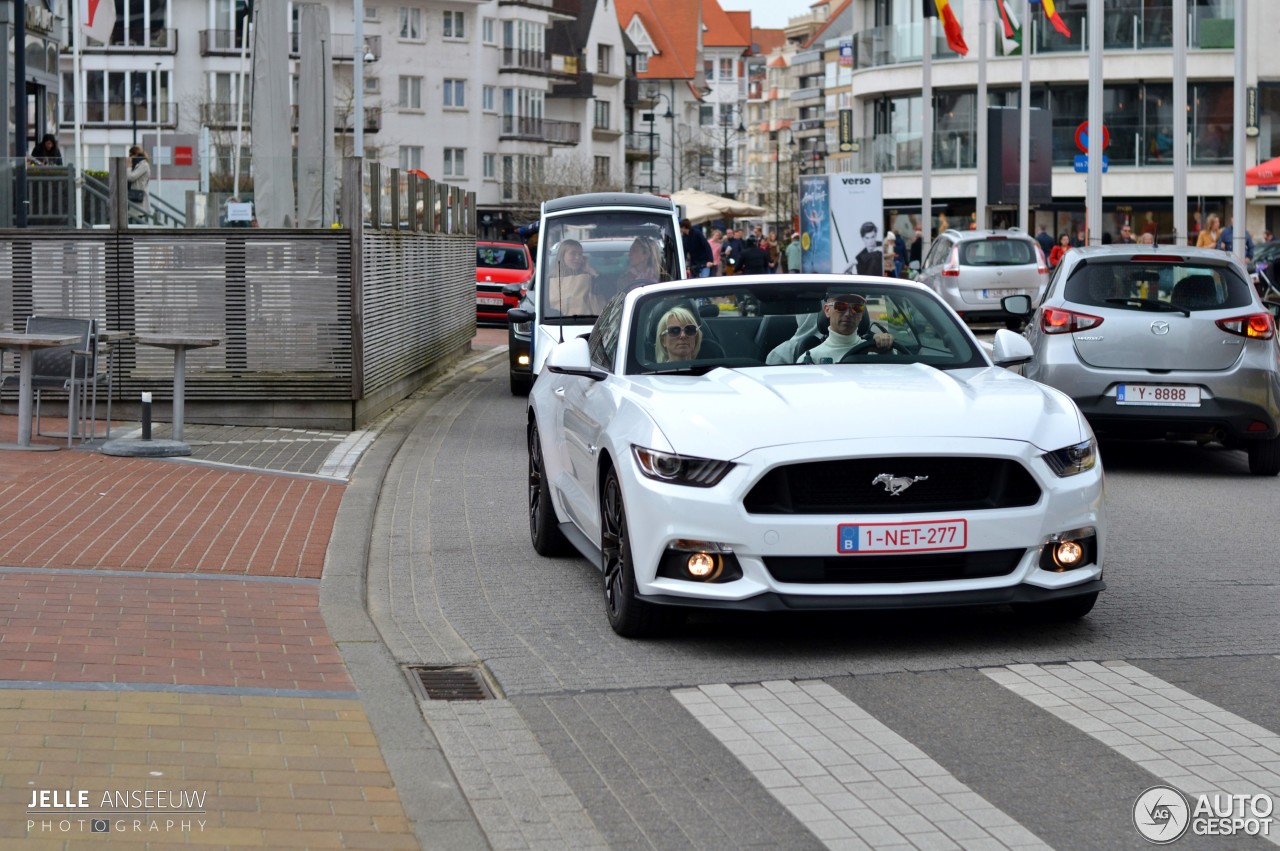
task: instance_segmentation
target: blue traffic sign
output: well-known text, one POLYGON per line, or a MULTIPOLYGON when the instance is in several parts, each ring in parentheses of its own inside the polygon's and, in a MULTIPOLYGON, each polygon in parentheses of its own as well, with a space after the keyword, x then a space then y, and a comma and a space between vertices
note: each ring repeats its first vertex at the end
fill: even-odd
MULTIPOLYGON (((1074 159, 1074 170, 1078 173, 1088 173, 1088 156, 1084 154, 1077 154, 1074 159)), ((1109 159, 1106 155, 1102 156, 1101 168, 1102 172, 1107 173, 1109 166, 1109 159)))

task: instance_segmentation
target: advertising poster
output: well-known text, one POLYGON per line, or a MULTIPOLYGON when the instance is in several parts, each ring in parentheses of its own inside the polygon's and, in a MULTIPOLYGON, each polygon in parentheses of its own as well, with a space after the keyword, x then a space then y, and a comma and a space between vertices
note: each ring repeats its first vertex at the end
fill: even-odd
POLYGON ((830 209, 826 175, 808 175, 799 178, 801 243, 802 253, 802 271, 808 273, 826 273, 831 271, 830 209))
POLYGON ((845 274, 869 274, 867 263, 870 256, 881 251, 884 218, 881 174, 840 174, 826 175, 829 182, 828 192, 831 223, 831 248, 830 271, 845 274))
POLYGON ((841 174, 801 176, 799 184, 802 270, 811 273, 870 274, 867 264, 869 257, 880 252, 883 233, 882 179, 879 174, 841 174))

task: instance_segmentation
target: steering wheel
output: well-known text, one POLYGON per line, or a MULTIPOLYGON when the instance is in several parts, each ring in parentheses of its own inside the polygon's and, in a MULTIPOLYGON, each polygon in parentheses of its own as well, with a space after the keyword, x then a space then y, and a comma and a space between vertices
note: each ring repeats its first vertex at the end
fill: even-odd
POLYGON ((909 355, 912 353, 904 346, 895 340, 887 351, 877 349, 874 338, 863 340, 851 347, 841 358, 839 363, 847 363, 858 356, 870 354, 872 355, 889 354, 909 355))
POLYGON ((873 320, 869 326, 870 330, 874 332, 885 333, 892 333, 888 327, 884 323, 879 320, 873 320))

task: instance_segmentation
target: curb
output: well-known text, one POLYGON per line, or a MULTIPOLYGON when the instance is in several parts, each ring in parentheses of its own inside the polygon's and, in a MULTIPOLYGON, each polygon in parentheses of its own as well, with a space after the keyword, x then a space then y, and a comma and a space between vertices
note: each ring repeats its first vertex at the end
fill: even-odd
POLYGON ((418 703, 405 674, 386 645, 368 611, 367 582, 371 536, 385 478, 411 430, 439 398, 470 377, 470 368, 507 355, 505 345, 459 361, 454 368, 426 387, 424 397, 410 400, 377 436, 356 467, 343 495, 328 547, 320 585, 320 610, 331 637, 341 654, 359 695, 404 808, 421 848, 490 849, 490 845, 418 703))

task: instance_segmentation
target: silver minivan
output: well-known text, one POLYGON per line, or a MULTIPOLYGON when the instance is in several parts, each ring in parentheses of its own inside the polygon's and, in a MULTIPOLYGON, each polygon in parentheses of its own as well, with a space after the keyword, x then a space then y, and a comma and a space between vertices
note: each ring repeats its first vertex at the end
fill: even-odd
POLYGON ((1002 322, 1016 331, 1023 321, 1002 309, 1001 299, 1014 295, 1028 295, 1034 304, 1039 301, 1049 281, 1049 271, 1046 259, 1037 241, 1018 228, 1004 230, 945 231, 938 236, 924 260, 917 280, 931 288, 967 322, 1002 322))
POLYGON ((1042 302, 1031 312, 1025 333, 1035 352, 1023 375, 1066 392, 1074 400, 1100 437, 1195 439, 1247 451, 1252 474, 1273 476, 1280 472, 1280 353, 1274 316, 1260 300, 1241 261, 1227 252, 1178 246, 1116 245, 1073 249, 1064 257, 1042 302))

